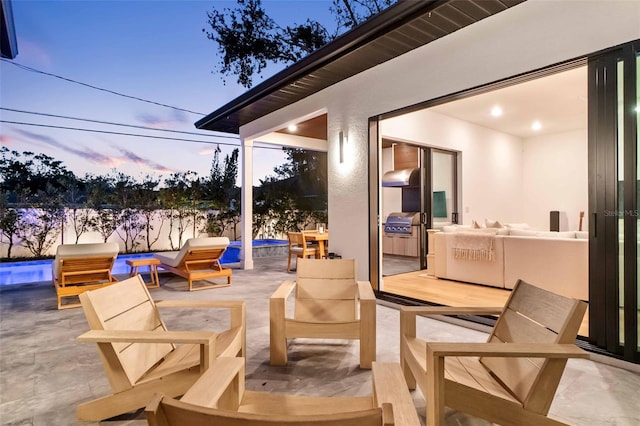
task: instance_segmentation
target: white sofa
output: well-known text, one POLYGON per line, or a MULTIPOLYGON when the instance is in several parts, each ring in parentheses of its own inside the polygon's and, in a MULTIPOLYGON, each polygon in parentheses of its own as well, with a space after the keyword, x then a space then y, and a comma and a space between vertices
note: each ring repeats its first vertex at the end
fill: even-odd
POLYGON ((433 273, 436 277, 503 288, 511 289, 519 279, 559 294, 588 301, 588 236, 586 232, 546 232, 504 228, 499 230, 493 238, 493 260, 471 260, 455 258, 453 250, 457 232, 473 232, 467 227, 446 227, 443 231, 433 233, 434 263, 433 273))

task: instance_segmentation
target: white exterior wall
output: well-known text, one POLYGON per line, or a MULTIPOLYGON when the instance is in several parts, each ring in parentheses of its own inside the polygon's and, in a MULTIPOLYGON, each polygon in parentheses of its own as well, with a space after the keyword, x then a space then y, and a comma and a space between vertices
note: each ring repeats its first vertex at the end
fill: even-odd
MULTIPOLYGON (((359 279, 368 279, 368 170, 368 118, 383 113, 548 66, 640 38, 640 1, 564 1, 530 0, 355 76, 244 126, 240 129, 241 137, 251 137, 279 127, 293 119, 325 108, 328 115, 329 228, 331 232, 330 250, 357 259, 359 279), (349 137, 345 163, 338 164, 337 138, 341 129, 349 137)), ((481 210, 469 213, 478 215, 491 214, 481 210)))

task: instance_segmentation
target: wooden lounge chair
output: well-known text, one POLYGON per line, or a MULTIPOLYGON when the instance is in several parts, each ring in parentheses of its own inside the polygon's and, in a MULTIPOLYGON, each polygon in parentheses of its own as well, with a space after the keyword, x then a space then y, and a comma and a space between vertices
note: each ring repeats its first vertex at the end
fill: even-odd
POLYGON ((399 365, 374 363, 372 372, 373 395, 356 397, 322 397, 289 395, 245 390, 244 375, 244 362, 242 358, 217 358, 213 365, 179 401, 160 394, 155 395, 145 410, 150 426, 263 426, 267 425, 308 426, 379 426, 383 425, 418 426, 420 422, 399 365))
POLYGON ((156 391, 171 396, 183 395, 210 365, 217 356, 245 356, 245 303, 240 301, 184 300, 170 300, 154 303, 142 278, 138 275, 104 288, 83 293, 79 296, 91 330, 78 337, 79 342, 96 342, 112 390, 112 394, 78 405, 77 416, 81 420, 98 421, 144 407, 156 391), (230 311, 229 328, 220 333, 205 331, 168 331, 156 307, 199 308, 224 308, 230 311))
POLYGON ((296 256, 296 268, 297 266, 297 260, 301 258, 306 258, 312 256, 315 258, 320 258, 320 251, 319 246, 310 244, 306 239, 305 232, 288 232, 289 246, 288 257, 287 272, 291 272, 291 263, 292 257, 296 256))
POLYGON ((298 259, 296 282, 285 280, 270 298, 270 365, 287 365, 287 339, 300 337, 334 339, 360 339, 360 368, 370 368, 376 356, 376 299, 370 283, 365 281, 356 281, 355 259, 322 260, 318 259, 298 259), (295 288, 295 308, 293 318, 286 317, 286 300, 295 288))
POLYGON ((86 291, 104 287, 116 281, 111 272, 119 251, 119 246, 115 243, 92 243, 88 244, 64 244, 57 246, 56 255, 52 265, 52 280, 56 289, 58 309, 79 307, 76 296, 86 291))
POLYGON ((220 260, 229 244, 229 239, 225 237, 208 237, 206 238, 192 238, 187 240, 180 251, 157 253, 153 255, 162 262, 159 267, 187 279, 189 291, 230 286, 232 273, 231 269, 222 267, 220 260), (206 280, 222 277, 226 277, 226 284, 215 284, 211 283, 197 286, 193 286, 193 281, 206 280))
POLYGON ((426 400, 427 426, 444 425, 444 405, 502 425, 536 426, 565 424, 546 416, 548 412, 568 358, 588 358, 588 354, 575 346, 574 342, 586 308, 585 302, 558 295, 518 280, 504 308, 408 307, 402 307, 400 316, 401 362, 407 383, 412 390, 417 384, 426 400), (432 343, 416 338, 416 315, 455 315, 500 314, 487 343, 432 343))

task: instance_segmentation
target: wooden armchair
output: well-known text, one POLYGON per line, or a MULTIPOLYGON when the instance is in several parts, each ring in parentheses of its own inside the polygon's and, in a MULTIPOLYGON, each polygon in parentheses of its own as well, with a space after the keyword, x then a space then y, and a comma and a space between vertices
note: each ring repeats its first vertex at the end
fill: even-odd
POLYGON ((575 346, 574 342, 586 308, 585 302, 558 295, 518 280, 504 308, 408 307, 402 307, 400 317, 401 363, 408 386, 412 389, 417 385, 426 399, 427 426, 444 425, 444 405, 502 425, 536 426, 565 424, 546 416, 548 412, 568 358, 588 358, 588 354, 575 346), (416 338, 416 315, 461 315, 485 315, 500 314, 487 343, 432 343, 416 338))
POLYGON ((313 259, 300 259, 297 268, 296 281, 284 281, 270 298, 270 365, 287 365, 287 339, 302 337, 333 339, 360 339, 360 368, 370 368, 376 356, 376 299, 369 282, 356 281, 356 273, 355 260, 351 259, 319 260, 313 259), (286 317, 286 301, 295 288, 295 308, 293 318, 286 317))
POLYGON ((206 289, 229 286, 231 282, 232 270, 221 265, 220 261, 229 244, 229 239, 225 237, 208 237, 204 238, 194 238, 188 239, 179 251, 155 253, 154 257, 162 263, 157 266, 171 272, 188 280, 188 285, 189 291, 206 289), (226 279, 226 283, 211 283, 194 286, 192 281, 207 280, 221 277, 226 279))
POLYGON ((314 258, 320 258, 320 250, 318 245, 311 245, 306 239, 304 230, 301 232, 288 232, 289 246, 288 257, 287 272, 291 272, 291 261, 292 257, 296 256, 296 268, 297 266, 297 260, 301 258, 306 258, 310 256, 314 256, 314 258))
POLYGON ((76 296, 86 291, 93 290, 109 285, 117 280, 111 272, 119 251, 119 246, 115 243, 90 243, 88 244, 62 244, 57 247, 56 254, 52 266, 52 280, 56 289, 58 309, 66 309, 80 306, 76 296))
POLYGON ((157 393, 145 409, 149 426, 269 426, 378 426, 385 425, 408 426, 420 426, 420 421, 398 364, 373 364, 372 374, 373 384, 373 395, 356 397, 321 397, 289 395, 245 390, 244 375, 245 361, 241 358, 218 358, 210 368, 179 401, 157 393))
POLYGON ((142 278, 138 275, 104 288, 83 293, 79 297, 91 330, 78 337, 79 342, 96 342, 112 391, 110 395, 80 404, 77 408, 77 417, 82 420, 98 421, 144 407, 156 391, 172 396, 183 395, 210 365, 217 356, 245 356, 245 303, 241 301, 173 300, 154 302, 142 278), (224 308, 230 310, 230 323, 228 329, 220 333, 205 331, 168 331, 156 307, 203 308, 224 308))

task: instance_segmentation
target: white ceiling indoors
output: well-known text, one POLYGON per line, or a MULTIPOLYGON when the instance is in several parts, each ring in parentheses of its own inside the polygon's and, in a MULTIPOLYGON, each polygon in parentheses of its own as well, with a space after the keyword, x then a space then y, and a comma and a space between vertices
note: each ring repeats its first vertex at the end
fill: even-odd
POLYGON ((429 110, 523 138, 587 128, 587 66, 582 67, 482 94, 432 107, 429 110), (497 117, 492 116, 491 111, 496 105, 502 109, 502 115, 497 117), (537 120, 542 127, 536 131, 532 129, 532 125, 537 120))

